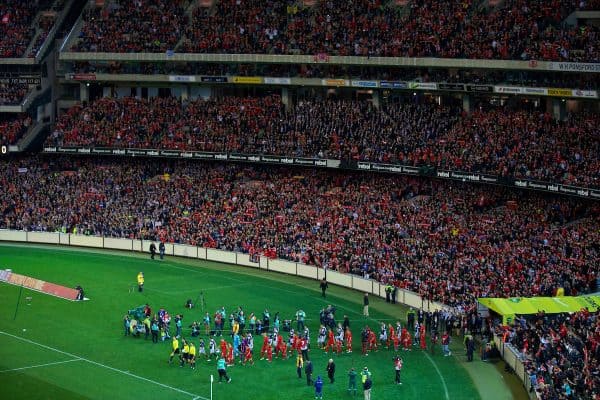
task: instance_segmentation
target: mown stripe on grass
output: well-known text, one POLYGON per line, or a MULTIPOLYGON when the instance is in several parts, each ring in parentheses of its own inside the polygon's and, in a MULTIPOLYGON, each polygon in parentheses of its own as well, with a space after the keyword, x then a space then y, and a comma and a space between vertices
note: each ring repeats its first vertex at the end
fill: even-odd
POLYGON ((51 347, 38 342, 2 331, 0 331, 0 334, 28 343, 62 354, 66 355, 73 358, 116 372, 153 384, 191 397, 196 399, 209 400, 208 398, 170 386, 144 377, 130 373, 129 371, 124 371, 80 356, 51 347))

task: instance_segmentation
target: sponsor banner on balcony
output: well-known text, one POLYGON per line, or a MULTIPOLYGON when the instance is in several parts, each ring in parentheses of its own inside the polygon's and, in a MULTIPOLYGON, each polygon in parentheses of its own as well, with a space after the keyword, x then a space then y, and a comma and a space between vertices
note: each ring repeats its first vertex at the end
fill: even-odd
POLYGON ((574 92, 570 89, 554 88, 547 88, 548 96, 561 97, 571 97, 573 93, 574 92))
POLYGON ((466 85, 466 90, 470 92, 490 93, 494 92, 494 87, 491 85, 466 85))
POLYGON ((397 81, 380 81, 380 87, 385 88, 400 89, 404 89, 408 88, 408 84, 407 82, 397 81))
POLYGON ((275 77, 265 77, 264 79, 264 83, 266 84, 285 85, 290 85, 291 83, 291 78, 275 77))
POLYGON ((408 82, 408 87, 409 89, 428 90, 437 90, 438 87, 437 83, 429 82, 408 82))
POLYGON ((465 89, 465 85, 461 83, 438 83, 437 85, 439 90, 452 91, 464 91, 465 89))
POLYGON ((171 82, 196 82, 196 76, 192 75, 169 75, 168 80, 171 82))
POLYGON ((93 73, 71 73, 66 75, 66 79, 73 80, 79 80, 83 81, 96 80, 96 75, 93 73))
POLYGON ((342 86, 349 86, 349 81, 344 79, 322 79, 322 85, 325 86, 337 86, 335 87, 342 86))
POLYGON ((212 83, 227 83, 227 77, 223 76, 201 76, 200 79, 201 82, 212 83))
POLYGON ((527 87, 522 88, 524 89, 523 93, 529 95, 539 95, 546 96, 547 94, 547 89, 545 88, 527 87))
POLYGON ((557 193, 572 195, 576 196, 596 199, 600 199, 600 191, 598 190, 590 189, 567 185, 550 183, 534 181, 522 179, 516 179, 514 182, 514 186, 520 188, 524 188, 540 190, 557 193))
POLYGON ((396 164, 388 164, 365 162, 357 162, 356 168, 360 170, 370 170, 384 172, 398 173, 416 175, 420 174, 420 168, 412 166, 407 166, 396 164))
MULTIPOLYGON (((360 161, 331 166, 331 168, 343 168, 382 172, 436 177, 442 179, 450 179, 476 183, 497 184, 519 188, 539 190, 568 195, 600 200, 600 190, 521 179, 516 179, 485 174, 445 170, 435 170, 435 168, 360 161)), ((328 167, 327 159, 321 159, 266 155, 259 155, 232 153, 218 153, 193 151, 143 149, 113 149, 46 146, 42 152, 51 153, 91 155, 142 156, 224 161, 260 163, 301 166, 328 167)))
POLYGON ((233 81, 234 83, 243 84, 259 84, 263 83, 263 78, 261 77, 251 77, 239 76, 235 76, 233 77, 233 81))
POLYGON ((376 88, 379 86, 378 85, 376 81, 361 80, 352 80, 351 82, 351 86, 355 87, 370 88, 376 88))
POLYGON ((14 85, 19 84, 36 85, 40 85, 41 83, 41 79, 38 75, 37 77, 32 76, 28 76, 10 77, 3 76, 1 77, 0 78, 0 84, 5 84, 14 85))
POLYGON ((586 90, 574 89, 572 92, 572 97, 587 98, 598 98, 598 95, 596 90, 586 90))
POLYGON ((600 63, 587 63, 565 62, 548 62, 548 69, 556 71, 581 72, 587 72, 600 73, 600 63))
POLYGON ((494 91, 495 93, 516 94, 523 94, 524 92, 524 87, 512 86, 494 86, 494 91))

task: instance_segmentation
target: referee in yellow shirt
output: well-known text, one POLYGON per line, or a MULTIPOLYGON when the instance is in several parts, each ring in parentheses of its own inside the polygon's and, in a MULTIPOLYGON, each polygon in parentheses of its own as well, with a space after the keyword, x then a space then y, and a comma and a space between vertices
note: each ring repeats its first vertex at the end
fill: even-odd
POLYGON ((185 339, 182 339, 183 343, 183 347, 182 352, 180 359, 180 367, 183 367, 185 363, 189 362, 188 361, 189 351, 189 345, 185 339))
POLYGON ((172 362, 172 360, 175 354, 180 354, 179 343, 179 342, 176 336, 173 336, 172 341, 172 351, 170 355, 169 362, 170 365, 172 362))
POLYGON ((140 292, 144 291, 143 290, 144 280, 144 276, 143 272, 139 272, 137 276, 138 290, 140 292))
POLYGON ((189 351, 188 358, 190 365, 192 369, 195 369, 196 365, 196 348, 192 341, 191 343, 190 341, 189 347, 189 351))

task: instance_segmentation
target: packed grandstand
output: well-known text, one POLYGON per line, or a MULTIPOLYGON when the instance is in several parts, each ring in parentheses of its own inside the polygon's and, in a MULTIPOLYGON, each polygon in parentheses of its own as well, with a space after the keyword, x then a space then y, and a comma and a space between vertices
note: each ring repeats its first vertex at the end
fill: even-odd
MULTIPOLYGON (((5 1, 0 1, 0 143, 4 157, 0 161, 0 229, 72 233, 181 243, 295 261, 392 284, 466 314, 477 309, 477 298, 576 295, 598 291, 600 256, 600 105, 598 94, 600 66, 600 2, 593 0, 477 1, 383 0, 327 1, 187 0, 5 1)), ((565 398, 565 384, 581 399, 600 396, 600 332, 598 314, 582 310, 575 314, 540 315, 497 327, 497 333, 514 346, 532 378, 526 383, 540 399, 565 398)))

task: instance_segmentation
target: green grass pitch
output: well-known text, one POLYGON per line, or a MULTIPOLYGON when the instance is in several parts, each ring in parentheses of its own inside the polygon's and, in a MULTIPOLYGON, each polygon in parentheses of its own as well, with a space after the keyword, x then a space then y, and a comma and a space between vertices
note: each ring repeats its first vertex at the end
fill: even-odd
MULTIPOLYGON (((207 309, 211 314, 222 305, 229 312, 241 305, 247 314, 254 312, 260 315, 266 307, 274 314, 278 310, 283 319, 291 319, 298 307, 306 310, 313 346, 310 355, 315 367, 314 377, 321 375, 326 382, 324 389, 324 399, 352 399, 347 392, 347 372, 353 366, 358 369, 368 366, 373 375, 372 399, 480 399, 479 395, 468 373, 454 357, 443 357, 439 348, 433 356, 416 349, 404 353, 403 386, 394 385, 393 351, 383 349, 366 357, 360 355, 359 330, 366 322, 377 331, 378 321, 396 319, 406 314, 404 309, 373 298, 369 320, 362 318, 362 293, 331 286, 326 299, 322 299, 317 282, 284 275, 228 265, 172 258, 153 262, 148 256, 129 253, 90 252, 83 250, 0 245, 0 268, 10 268, 15 272, 71 287, 82 285, 91 301, 73 302, 24 289, 14 320, 20 287, 0 283, 0 306, 4 316, 0 321, 0 398, 5 399, 198 399, 210 399, 210 374, 217 376, 216 363, 199 360, 196 370, 167 364, 171 344, 123 336, 122 319, 127 310, 148 302, 156 312, 163 305, 171 314, 184 313, 184 336, 189 336, 188 326, 193 320, 202 321, 201 307, 188 310, 184 308, 185 299, 197 297, 200 291, 204 293, 207 309), (325 368, 329 356, 316 348, 318 311, 327 304, 336 305, 338 320, 345 314, 350 317, 355 353, 333 356, 337 366, 336 383, 328 384, 325 368), (146 280, 144 293, 130 292, 139 271, 144 271, 146 280)), ((314 389, 296 376, 294 359, 275 360, 270 364, 255 357, 255 366, 237 366, 227 369, 233 382, 213 385, 213 398, 226 400, 275 399, 313 399, 314 389)), ((255 338, 255 352, 260 349, 262 338, 255 338)), ((360 389, 357 398, 363 398, 360 389)))

